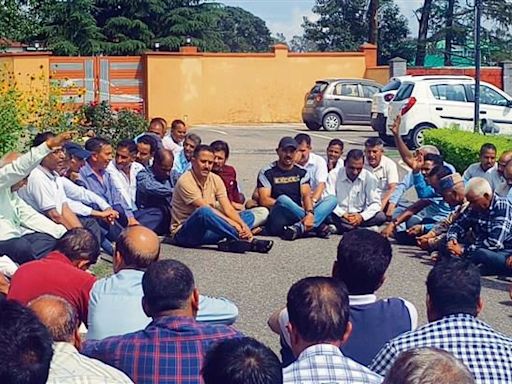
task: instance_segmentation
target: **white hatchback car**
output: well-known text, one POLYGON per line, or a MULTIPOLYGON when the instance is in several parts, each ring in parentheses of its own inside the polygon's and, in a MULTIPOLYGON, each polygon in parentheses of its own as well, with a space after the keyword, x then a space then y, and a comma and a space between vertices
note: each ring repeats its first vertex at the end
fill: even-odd
MULTIPOLYGON (((386 135, 391 135, 390 127, 398 114, 402 115, 400 130, 401 135, 411 148, 423 145, 423 133, 426 129, 455 127, 469 131, 473 130, 474 98, 475 79, 467 76, 453 77, 433 77, 413 78, 403 81, 396 95, 389 105, 387 122, 386 135)), ((512 97, 493 85, 481 81, 480 90, 480 112, 482 127, 496 125, 502 134, 512 135, 512 97)))

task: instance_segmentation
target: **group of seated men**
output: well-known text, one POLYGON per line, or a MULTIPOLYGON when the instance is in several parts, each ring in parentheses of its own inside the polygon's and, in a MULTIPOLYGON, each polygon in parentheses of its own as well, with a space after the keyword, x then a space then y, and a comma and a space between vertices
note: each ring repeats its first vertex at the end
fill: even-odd
POLYGON ((350 150, 343 160, 343 142, 334 138, 328 145, 326 159, 313 153, 309 135, 281 138, 276 151, 278 159, 260 170, 254 192, 247 202, 240 190, 235 169, 227 164, 230 148, 222 140, 204 146, 197 135, 187 134, 184 122, 174 121, 168 134, 164 119, 153 119, 146 134, 117 143, 116 150, 102 138, 90 138, 83 147, 67 141, 71 134, 40 133, 27 155, 9 154, 2 159, 0 178, 3 196, 0 218, 6 229, 0 242, 0 253, 22 265, 6 279, 0 274, 0 312, 0 383, 63 383, 81 380, 122 383, 308 383, 331 382, 364 383, 413 383, 419 372, 432 382, 457 383, 512 383, 512 341, 476 318, 482 309, 480 270, 508 271, 510 216, 507 182, 512 174, 512 152, 502 154, 496 167, 496 149, 491 145, 482 146, 481 162, 462 177, 444 163, 436 148, 427 146, 412 154, 396 134, 397 146, 404 161, 412 170, 399 183, 397 165, 385 155, 380 139, 367 139, 364 151, 350 150), (171 243, 188 248, 215 243, 221 251, 269 253, 273 241, 254 238, 255 232, 278 236, 288 241, 307 236, 327 237, 333 233, 342 233, 331 277, 307 277, 291 286, 284 309, 278 309, 269 319, 269 327, 280 336, 282 360, 266 347, 232 327, 239 313, 235 304, 226 299, 199 295, 191 270, 177 260, 159 260, 162 234, 171 243), (439 260, 427 277, 427 324, 418 328, 418 314, 413 304, 401 298, 378 299, 375 294, 383 283, 391 258, 390 234, 400 242, 412 242, 426 249, 440 251, 439 260), (101 248, 112 255, 113 276, 98 280, 86 270, 97 261, 101 248), (406 189, 414 187, 420 200, 408 207, 401 198, 406 189), (79 324, 87 326, 87 340, 82 343, 79 324), (388 220, 381 234, 376 230, 388 220))
POLYGON ((418 327, 418 314, 414 305, 401 297, 377 299, 376 292, 383 284, 392 258, 392 248, 388 239, 369 229, 356 229, 347 233, 340 241, 330 277, 310 276, 295 282, 282 300, 286 305, 270 317, 268 324, 280 336, 282 359, 260 342, 245 335, 231 325, 237 319, 236 306, 225 299, 212 299, 200 295, 192 271, 180 261, 160 258, 161 241, 153 231, 140 224, 124 229, 116 243, 112 276, 97 281, 86 269, 98 259, 100 246, 93 233, 85 228, 72 228, 58 240, 56 249, 44 258, 24 263, 13 276, 10 287, 4 287, 7 298, 0 294, 0 381, 4 384, 61 384, 83 382, 107 383, 260 384, 374 383, 401 384, 435 383, 450 384, 498 384, 512 382, 512 339, 496 331, 477 318, 483 307, 479 268, 467 260, 454 257, 440 260, 427 275, 426 288, 428 323, 418 327), (84 341, 79 327, 82 322, 89 328, 84 341), (219 301, 211 309, 206 302, 219 301))

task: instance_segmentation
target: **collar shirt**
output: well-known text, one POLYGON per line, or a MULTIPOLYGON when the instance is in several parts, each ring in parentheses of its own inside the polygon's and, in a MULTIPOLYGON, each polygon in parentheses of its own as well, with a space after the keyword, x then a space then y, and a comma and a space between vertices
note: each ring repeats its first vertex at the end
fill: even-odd
POLYGON ((338 347, 330 344, 317 344, 307 348, 300 354, 295 362, 283 369, 283 384, 319 384, 317 383, 376 384, 382 382, 382 377, 372 372, 367 368, 344 356, 338 347))
POLYGON ((145 169, 143 165, 137 162, 132 162, 130 168, 129 177, 123 172, 118 169, 115 164, 114 160, 112 160, 106 169, 106 172, 110 173, 115 186, 116 187, 128 206, 133 210, 137 210, 136 201, 137 183, 136 179, 137 175, 141 170, 145 169))
POLYGON ((464 180, 466 183, 472 178, 477 177, 481 177, 485 178, 489 180, 489 178, 493 177, 493 173, 495 173, 497 169, 497 164, 490 168, 486 171, 483 170, 480 162, 472 164, 464 171, 463 176, 464 180))
POLYGON ((178 179, 186 172, 191 169, 191 162, 186 159, 183 148, 177 153, 179 154, 175 156, 170 178, 171 180, 171 184, 174 188, 177 184, 178 179))
POLYGON ((102 180, 100 180, 89 164, 87 163, 80 169, 80 178, 86 185, 88 189, 104 199, 111 207, 120 206, 123 208, 125 214, 128 219, 133 218, 133 211, 122 196, 116 187, 110 173, 104 171, 102 175, 102 180))
POLYGON ((58 177, 57 182, 63 187, 66 197, 66 201, 70 209, 77 215, 86 217, 91 215, 93 208, 103 211, 111 207, 105 200, 93 192, 80 185, 74 183, 69 179, 65 177, 58 177))
POLYGON ((37 211, 43 214, 50 210, 54 209, 60 214, 62 214, 62 206, 66 201, 66 196, 61 184, 57 182, 59 176, 56 172, 52 172, 39 164, 29 175, 26 186, 18 191, 18 195, 37 211))
POLYGON ((162 140, 162 144, 165 149, 172 151, 173 154, 175 158, 180 152, 183 148, 183 142, 179 143, 175 142, 170 134, 167 134, 162 140))
POLYGON ((53 347, 54 352, 50 367, 49 377, 46 384, 95 384, 99 383, 106 384, 127 384, 134 383, 124 373, 95 359, 90 358, 80 354, 76 348, 71 344, 66 342, 56 342, 53 347))
POLYGON ((460 240, 467 232, 471 227, 476 238, 475 242, 468 247, 470 251, 479 248, 486 248, 490 250, 504 250, 502 249, 512 250, 512 203, 505 197, 501 197, 494 193, 491 204, 488 210, 482 213, 477 212, 468 207, 451 226, 447 233, 447 240, 460 240))
POLYGON ((365 169, 371 173, 377 178, 378 182, 378 187, 380 191, 381 197, 388 191, 390 184, 397 184, 399 181, 398 171, 396 163, 388 157, 383 155, 380 162, 378 166, 374 168, 370 164, 365 164, 365 169))
POLYGON ((35 210, 19 197, 17 193, 11 193, 11 186, 25 178, 32 170, 36 168, 41 160, 52 151, 44 143, 39 146, 33 148, 28 152, 12 162, 0 168, 0 241, 18 238, 26 234, 37 232, 45 233, 59 239, 66 231, 65 227, 55 223, 35 210))
POLYGON ((485 177, 489 182, 494 192, 500 196, 507 196, 511 188, 504 176, 500 175, 496 167, 490 171, 485 177))
POLYGON ((309 155, 308 162, 303 166, 308 172, 312 192, 314 192, 321 183, 326 183, 328 175, 327 165, 326 161, 322 157, 312 152, 309 155))
POLYGON ((512 339, 495 331, 485 323, 468 314, 454 314, 423 326, 414 331, 408 332, 390 341, 379 353, 372 362, 370 369, 380 374, 385 375, 400 353, 414 348, 431 347, 442 349, 451 353, 465 364, 474 375, 477 384, 503 384, 512 382, 512 339))
POLYGON ((380 210, 381 202, 377 178, 368 171, 363 169, 354 182, 347 177, 345 167, 341 167, 331 171, 329 174, 325 194, 336 196, 338 204, 334 211, 335 214, 340 217, 347 213, 359 213, 365 221, 376 215, 380 210))
POLYGON ((142 209, 152 207, 170 207, 173 190, 170 179, 163 181, 157 180, 157 179, 153 171, 153 166, 149 169, 145 169, 138 173, 136 180, 137 184, 136 193, 136 202, 138 207, 142 209))
POLYGON ((176 317, 166 316, 154 320, 143 330, 125 335, 112 337, 99 341, 86 341, 82 350, 85 355, 98 359, 125 372, 133 381, 139 384, 167 383, 188 384, 197 384, 202 381, 200 373, 204 356, 211 344, 228 339, 243 337, 240 333, 230 326, 199 323, 191 317, 176 317))

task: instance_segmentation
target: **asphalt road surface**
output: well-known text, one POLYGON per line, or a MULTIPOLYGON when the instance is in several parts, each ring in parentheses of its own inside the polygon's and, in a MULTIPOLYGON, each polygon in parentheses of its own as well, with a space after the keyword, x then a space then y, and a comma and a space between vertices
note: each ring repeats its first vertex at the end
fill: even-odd
MULTIPOLYGON (((271 252, 265 255, 253 253, 239 255, 219 252, 213 249, 185 249, 163 244, 162 257, 178 259, 188 265, 194 273, 197 286, 202 294, 229 298, 236 303, 239 309, 239 318, 235 324, 242 332, 263 342, 278 352, 279 348, 278 338, 266 325, 267 318, 274 310, 285 305, 287 291, 294 282, 307 276, 330 275, 340 236, 332 236, 328 239, 307 238, 288 243, 277 238, 271 252)), ((280 138, 287 135, 293 136, 301 132, 308 132, 312 137, 314 153, 324 155, 327 144, 333 138, 341 138, 345 143, 345 153, 351 148, 361 148, 365 140, 375 134, 369 127, 355 126, 346 126, 339 132, 309 131, 301 124, 272 124, 274 125, 198 126, 191 129, 200 136, 205 144, 221 138, 230 144, 231 153, 228 163, 236 167, 243 192, 248 196, 254 187, 259 168, 276 159, 275 149, 280 138)), ((394 254, 384 285, 378 292, 378 297, 400 296, 412 302, 418 309, 420 325, 427 321, 425 308, 426 278, 431 266, 426 253, 417 248, 393 245, 394 254)), ((482 278, 484 309, 480 317, 498 330, 512 336, 512 304, 508 295, 508 287, 512 279, 489 277, 482 278)), ((386 148, 386 154, 397 160, 397 152, 392 148, 386 148)))

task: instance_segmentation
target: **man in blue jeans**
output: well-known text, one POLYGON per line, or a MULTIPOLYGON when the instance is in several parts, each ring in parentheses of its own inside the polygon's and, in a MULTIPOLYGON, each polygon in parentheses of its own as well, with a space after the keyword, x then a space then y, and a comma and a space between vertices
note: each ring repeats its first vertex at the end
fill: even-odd
POLYGON ((447 249, 452 255, 467 257, 481 267, 483 273, 490 274, 511 274, 512 269, 510 269, 512 252, 512 203, 505 197, 501 197, 494 193, 488 181, 480 177, 475 177, 468 182, 465 189, 465 196, 470 205, 451 226, 446 235, 447 249), (474 243, 464 248, 458 241, 467 233, 470 228, 473 232, 475 239, 474 243))
POLYGON ((179 179, 175 187, 171 204, 171 236, 174 244, 185 247, 198 247, 202 245, 217 244, 220 250, 239 253, 250 251, 265 253, 269 252, 273 245, 272 241, 254 239, 250 228, 254 221, 254 215, 249 211, 237 212, 229 201, 224 183, 219 176, 211 172, 214 161, 214 151, 209 145, 198 145, 194 150, 191 161, 191 169, 185 172, 179 179))
POLYGON ((298 144, 296 140, 290 137, 284 137, 280 140, 277 150, 278 160, 261 169, 258 176, 257 185, 260 204, 270 210, 267 222, 266 229, 270 234, 280 236, 285 240, 294 240, 303 236, 309 232, 315 231, 318 237, 328 237, 328 226, 323 224, 324 220, 332 213, 337 204, 335 196, 327 196, 315 203, 313 201, 309 174, 307 170, 296 164, 298 144))

